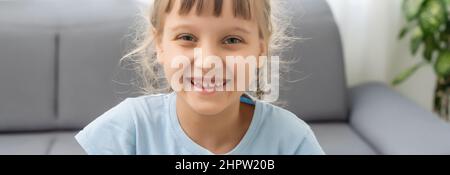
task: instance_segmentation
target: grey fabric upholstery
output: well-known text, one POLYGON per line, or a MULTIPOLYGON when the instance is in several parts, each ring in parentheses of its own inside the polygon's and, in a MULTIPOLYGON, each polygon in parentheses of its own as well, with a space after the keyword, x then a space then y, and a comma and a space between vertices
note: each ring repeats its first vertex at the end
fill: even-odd
POLYGON ((1 101, 0 110, 0 131, 29 131, 59 129, 78 129, 84 126, 96 117, 122 100, 122 97, 130 94, 118 95, 114 85, 113 78, 119 67, 119 60, 125 52, 126 36, 138 13, 138 4, 120 0, 100 0, 95 2, 88 0, 75 1, 65 0, 56 2, 49 0, 41 0, 37 1, 0 1, 0 82, 2 82, 0 94, 1 101))
POLYGON ((377 83, 371 83, 351 89, 352 111, 350 122, 357 132, 361 134, 367 141, 383 154, 450 154, 450 124, 442 121, 435 115, 421 108, 417 105, 396 93, 384 85, 377 83))
POLYGON ((79 128, 83 127, 98 116, 122 100, 117 96, 114 84, 114 76, 118 69, 119 61, 125 50, 125 44, 124 42, 127 29, 131 26, 130 19, 126 20, 122 20, 112 21, 105 24, 78 26, 72 26, 63 30, 60 32, 59 75, 59 92, 58 96, 59 106, 59 123, 62 128, 79 128))
POLYGON ((86 155, 85 151, 81 148, 74 138, 75 134, 77 134, 77 132, 58 132, 53 135, 53 137, 52 144, 48 147, 48 151, 47 153, 51 155, 86 155))
POLYGON ((304 120, 309 121, 342 121, 347 119, 347 92, 344 68, 343 63, 343 56, 341 42, 339 32, 330 9, 324 0, 289 0, 287 4, 288 13, 292 13, 292 24, 294 28, 294 36, 301 38, 300 42, 295 42, 291 48, 285 50, 280 58, 290 60, 295 59, 296 63, 292 64, 286 75, 282 75, 284 79, 295 80, 301 79, 301 81, 293 82, 282 81, 280 96, 281 101, 287 102, 287 109, 295 113, 304 120))
POLYGON ((0 134, 0 154, 4 155, 5 154, 31 154, 42 155, 47 153, 52 139, 51 139, 50 135, 46 134, 32 133, 28 133, 22 134, 15 133, 11 134, 0 134))
MULTIPOLYGON (((126 97, 135 95, 130 85, 121 85, 131 80, 133 74, 118 67, 119 62, 128 41, 126 36, 136 16, 139 5, 135 1, 113 0, 32 0, 28 1, 0 1, 0 154, 85 154, 73 137, 78 130, 126 97)), ((281 100, 287 102, 288 109, 310 124, 326 154, 450 154, 450 125, 438 120, 436 116, 412 103, 385 86, 372 83, 348 89, 345 81, 342 49, 339 32, 330 9, 324 0, 282 0, 292 15, 293 35, 303 39, 284 51, 281 59, 299 59, 291 65, 292 70, 283 75, 285 79, 301 81, 291 83, 282 81, 281 100)))
POLYGON ((0 131, 39 129, 44 129, 53 128, 55 124, 55 70, 55 62, 54 55, 55 51, 54 36, 51 29, 44 27, 39 27, 25 28, 19 25, 5 24, 2 21, 0 29, 0 112, 0 131))
POLYGON ((326 154, 333 155, 347 154, 354 155, 369 154, 369 155, 377 153, 364 139, 360 137, 348 123, 340 122, 333 122, 329 123, 323 122, 325 123, 314 123, 310 125, 318 140, 324 150, 326 154))
POLYGON ((11 155, 16 155, 18 154, 27 155, 31 154, 36 155, 43 155, 47 154, 60 155, 64 155, 68 154, 73 155, 81 155, 86 154, 73 138, 76 133, 72 132, 61 131, 59 132, 44 132, 24 133, 20 133, 0 134, 0 155, 8 154, 11 155))

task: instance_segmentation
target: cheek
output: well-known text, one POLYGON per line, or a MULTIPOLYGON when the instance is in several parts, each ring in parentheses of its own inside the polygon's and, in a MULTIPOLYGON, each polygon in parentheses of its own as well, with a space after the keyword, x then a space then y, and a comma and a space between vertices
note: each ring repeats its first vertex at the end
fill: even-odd
MULTIPOLYGON (((256 76, 250 73, 252 72, 256 73, 256 68, 257 70, 260 60, 261 52, 259 47, 255 46, 250 46, 252 47, 248 47, 243 50, 239 52, 233 53, 237 56, 244 56, 244 58, 249 59, 253 59, 254 57, 256 64, 253 66, 246 66, 245 69, 245 77, 249 80, 253 80, 255 77, 256 76), (251 57, 253 58, 250 58, 251 57)), ((235 66, 234 67, 235 72, 237 68, 236 66, 235 66)))
POLYGON ((180 47, 177 47, 169 44, 165 44, 167 45, 164 45, 165 51, 159 55, 161 62, 160 62, 163 67, 164 72, 166 80, 170 83, 173 83, 173 81, 178 81, 176 82, 182 83, 181 76, 180 74, 183 74, 185 70, 186 71, 187 71, 186 66, 189 66, 190 62, 189 55, 184 49, 180 49, 180 47), (179 57, 184 57, 182 58, 179 57))
POLYGON ((189 57, 188 53, 186 50, 179 47, 172 42, 166 38, 163 38, 162 42, 161 43, 162 51, 159 55, 160 63, 166 67, 170 66, 173 60, 178 56, 184 56, 189 57))

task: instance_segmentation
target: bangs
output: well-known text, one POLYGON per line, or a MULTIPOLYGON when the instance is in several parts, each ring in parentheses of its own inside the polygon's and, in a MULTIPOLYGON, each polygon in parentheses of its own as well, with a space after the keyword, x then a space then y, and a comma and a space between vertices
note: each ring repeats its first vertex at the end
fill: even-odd
MULTIPOLYGON (((208 7, 211 6, 212 8, 212 14, 217 17, 220 17, 222 13, 223 7, 223 0, 178 0, 181 4, 179 10, 178 8, 178 13, 181 15, 186 15, 192 11, 195 6, 195 11, 197 15, 201 15, 203 13, 207 13, 209 12, 205 12, 208 7), (215 3, 212 6, 208 3, 215 3)), ((247 20, 251 20, 252 18, 251 5, 250 6, 252 0, 231 0, 232 2, 232 7, 233 13, 235 18, 241 18, 247 20)), ((168 0, 167 7, 166 5, 165 12, 169 14, 172 10, 174 5, 175 0, 168 0)))

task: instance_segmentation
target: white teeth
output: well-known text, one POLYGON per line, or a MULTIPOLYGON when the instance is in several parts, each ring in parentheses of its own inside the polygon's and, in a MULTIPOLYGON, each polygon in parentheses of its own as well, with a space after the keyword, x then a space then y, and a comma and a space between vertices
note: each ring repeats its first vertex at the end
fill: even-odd
POLYGON ((194 87, 194 91, 201 91, 212 92, 218 90, 222 91, 221 90, 224 86, 228 81, 229 80, 222 81, 224 82, 216 82, 214 83, 206 81, 202 82, 202 80, 196 79, 191 79, 192 84, 193 82, 194 87))
POLYGON ((213 88, 214 86, 212 84, 204 82, 203 87, 204 89, 209 90, 213 88))
POLYGON ((204 89, 208 92, 212 92, 216 90, 213 89, 204 89))
POLYGON ((203 89, 196 86, 194 86, 194 91, 198 91, 196 92, 201 91, 203 90, 203 89))

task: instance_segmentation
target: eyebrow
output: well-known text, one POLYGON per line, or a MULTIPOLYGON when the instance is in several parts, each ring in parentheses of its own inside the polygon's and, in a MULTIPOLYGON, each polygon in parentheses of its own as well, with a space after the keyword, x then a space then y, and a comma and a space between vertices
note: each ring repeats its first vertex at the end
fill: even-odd
POLYGON ((190 25, 177 25, 175 26, 170 28, 171 31, 175 31, 183 28, 191 28, 190 25))
POLYGON ((250 34, 251 32, 244 28, 240 27, 235 27, 231 29, 234 30, 240 31, 247 34, 250 34))
MULTIPOLYGON (((239 31, 246 34, 250 34, 251 32, 248 30, 242 27, 233 27, 228 30, 235 31, 239 31)), ((187 24, 182 24, 171 28, 172 31, 175 31, 180 29, 181 28, 192 28, 192 26, 187 24)))

